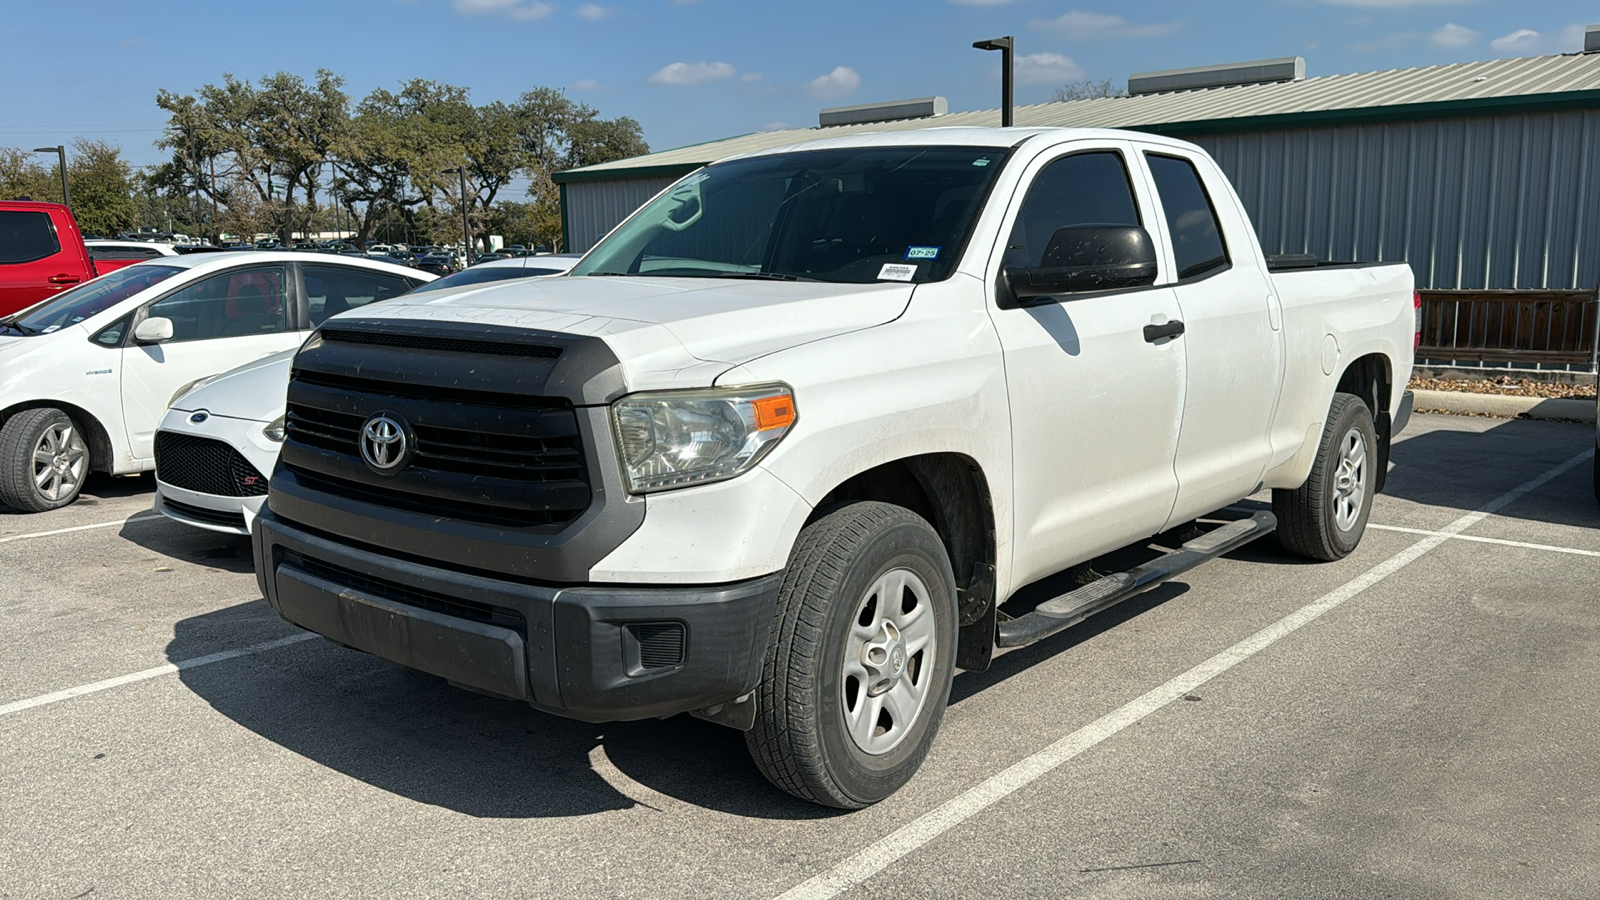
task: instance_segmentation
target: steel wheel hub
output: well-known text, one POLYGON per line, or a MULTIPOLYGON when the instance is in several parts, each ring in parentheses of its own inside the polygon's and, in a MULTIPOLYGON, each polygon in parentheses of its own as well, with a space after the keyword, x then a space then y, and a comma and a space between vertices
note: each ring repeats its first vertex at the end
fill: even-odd
POLYGON ((926 584, 915 572, 899 567, 877 578, 859 603, 848 635, 843 662, 841 707, 845 728, 858 748, 871 755, 885 754, 900 744, 920 715, 934 677, 931 668, 937 645, 936 623, 926 584))
POLYGON ((1349 531, 1354 528, 1364 504, 1367 463, 1366 441, 1360 429, 1352 428, 1341 441, 1333 483, 1334 516, 1336 525, 1340 531, 1349 531))

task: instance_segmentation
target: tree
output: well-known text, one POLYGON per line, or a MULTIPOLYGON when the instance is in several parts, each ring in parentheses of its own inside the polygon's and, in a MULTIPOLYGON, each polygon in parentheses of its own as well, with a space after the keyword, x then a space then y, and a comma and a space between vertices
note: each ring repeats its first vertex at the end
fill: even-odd
POLYGON ((1124 97, 1128 96, 1127 88, 1115 85, 1108 79, 1097 80, 1084 78, 1066 83, 1054 90, 1053 101, 1071 101, 1103 98, 1124 97))
POLYGON ((60 183, 56 175, 39 162, 39 157, 20 148, 0 148, 0 199, 11 199, 26 198, 34 200, 61 202, 60 183))
POLYGON ((74 215, 82 231, 88 234, 113 236, 134 227, 136 210, 132 195, 132 169, 122 157, 120 149, 102 141, 80 138, 74 142, 72 155, 67 169, 74 215))

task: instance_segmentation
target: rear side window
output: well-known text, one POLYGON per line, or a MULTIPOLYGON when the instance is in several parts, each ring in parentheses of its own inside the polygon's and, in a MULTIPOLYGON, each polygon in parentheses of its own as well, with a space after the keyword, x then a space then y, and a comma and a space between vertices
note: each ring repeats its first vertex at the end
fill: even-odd
POLYGON ((1146 154, 1155 181, 1173 243, 1179 280, 1202 276, 1226 267, 1229 259, 1214 208, 1192 163, 1182 158, 1146 154))
POLYGON ((1043 254, 1056 230, 1065 227, 1096 225, 1138 226, 1142 224, 1132 191, 1126 166, 1120 154, 1108 150, 1075 154, 1051 162, 1040 172, 1029 188, 1007 245, 1006 265, 1040 267, 1043 254))
POLYGON ((60 252, 61 247, 48 213, 32 211, 0 211, 0 265, 28 263, 46 258, 60 252))
POLYGON ((408 292, 414 286, 409 280, 400 276, 353 267, 318 265, 305 265, 304 277, 311 324, 314 328, 331 316, 371 303, 389 299, 408 292))

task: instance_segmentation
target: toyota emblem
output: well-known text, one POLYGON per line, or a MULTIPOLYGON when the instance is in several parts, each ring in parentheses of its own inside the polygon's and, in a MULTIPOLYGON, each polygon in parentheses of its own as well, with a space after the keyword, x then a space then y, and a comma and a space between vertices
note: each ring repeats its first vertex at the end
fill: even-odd
POLYGON ((408 429, 403 422, 391 414, 380 413, 368 419, 362 427, 359 443, 362 457, 371 468, 380 473, 389 474, 398 470, 408 461, 412 447, 408 429))

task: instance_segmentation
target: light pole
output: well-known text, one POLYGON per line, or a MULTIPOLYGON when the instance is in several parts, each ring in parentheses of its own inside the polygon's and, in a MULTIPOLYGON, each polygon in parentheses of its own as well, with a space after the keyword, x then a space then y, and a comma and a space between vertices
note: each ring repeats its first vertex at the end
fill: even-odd
POLYGON ((58 154, 59 170, 63 193, 63 205, 71 207, 64 145, 57 146, 33 149, 37 153, 54 153, 58 154))
POLYGON ((464 265, 471 265, 471 258, 472 236, 469 221, 466 193, 465 166, 461 166, 443 170, 444 174, 458 174, 460 181, 460 201, 462 210, 463 239, 464 237, 463 251, 464 265))
POLYGON ((982 50, 1002 50, 1002 98, 1001 105, 1002 127, 1010 127, 1013 123, 1013 36, 1007 36, 998 38, 975 42, 972 47, 982 50))

